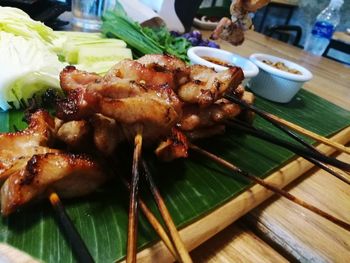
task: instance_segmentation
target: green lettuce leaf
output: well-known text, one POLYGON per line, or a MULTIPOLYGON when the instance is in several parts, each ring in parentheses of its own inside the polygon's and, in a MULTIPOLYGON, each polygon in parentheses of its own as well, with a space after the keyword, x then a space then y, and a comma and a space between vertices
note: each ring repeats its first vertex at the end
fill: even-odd
POLYGON ((48 88, 59 88, 59 74, 65 64, 59 61, 58 57, 48 46, 38 39, 29 39, 4 32, 0 32, 0 55, 1 59, 0 64, 0 106, 2 110, 7 110, 13 107, 18 108, 30 98, 38 91, 42 91, 48 88))
POLYGON ((42 23, 38 21, 31 19, 29 15, 19 9, 10 7, 0 7, 0 31, 7 32, 13 34, 17 36, 21 36, 27 39, 37 39, 44 43, 45 43, 51 46, 57 38, 56 34, 54 32, 51 28, 46 26, 42 23))

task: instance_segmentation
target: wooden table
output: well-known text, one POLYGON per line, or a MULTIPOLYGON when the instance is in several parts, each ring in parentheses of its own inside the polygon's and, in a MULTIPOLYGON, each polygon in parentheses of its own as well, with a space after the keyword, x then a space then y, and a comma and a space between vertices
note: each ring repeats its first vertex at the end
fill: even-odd
MULTIPOLYGON (((273 197, 227 228, 200 246, 192 252, 193 259, 197 262, 285 262, 289 260, 309 262, 348 262, 350 258, 350 233, 282 198, 273 197)), ((313 80, 307 83, 304 88, 350 111, 350 69, 341 64, 325 58, 313 56, 299 49, 255 32, 248 32, 244 44, 238 48, 220 41, 221 48, 246 56, 258 52, 266 53, 292 60, 308 68, 314 75, 313 80)), ((328 212, 350 223, 350 187, 321 170, 313 169, 286 188, 290 192, 328 212)), ((340 159, 350 162, 350 156, 345 154, 339 154, 340 159)))
POLYGON ((332 39, 336 40, 341 41, 350 45, 350 34, 349 34, 345 32, 337 31, 336 33, 335 31, 332 37, 332 39))
POLYGON ((350 35, 344 32, 342 32, 338 31, 333 34, 332 38, 323 55, 324 56, 339 62, 347 64, 349 67, 350 63, 349 59, 346 59, 345 56, 342 58, 336 57, 332 55, 330 51, 333 50, 344 53, 345 54, 350 55, 350 35))

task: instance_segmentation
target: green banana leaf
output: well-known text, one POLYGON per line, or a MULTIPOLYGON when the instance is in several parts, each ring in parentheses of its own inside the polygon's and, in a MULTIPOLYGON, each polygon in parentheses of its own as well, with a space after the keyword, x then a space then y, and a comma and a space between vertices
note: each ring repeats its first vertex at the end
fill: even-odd
MULTIPOLYGON (((185 160, 178 160, 171 163, 161 163, 154 158, 151 153, 145 153, 150 161, 151 169, 160 188, 170 212, 177 226, 182 227, 192 222, 226 202, 246 189, 251 184, 237 175, 235 179, 229 178, 227 171, 204 158, 194 154, 185 160)), ((110 262, 121 259, 125 256, 126 248, 127 229, 128 195, 121 185, 117 178, 91 195, 83 198, 68 200, 63 200, 68 213, 89 249, 96 262, 110 262)), ((76 262, 71 246, 61 231, 48 201, 43 201, 8 217, 0 219, 0 242, 4 242, 20 249, 45 262, 76 262)), ((286 150, 242 133, 229 129, 224 135, 218 136, 199 142, 201 146, 260 177, 264 177, 293 158, 293 154, 286 150)), ((329 136, 350 125, 350 112, 338 107, 323 99, 302 89, 294 100, 287 104, 280 104, 269 102, 258 97, 255 104, 259 107, 325 136, 329 136)), ((22 129, 26 126, 22 121, 22 112, 13 111, 0 114, 0 132, 12 131, 16 128, 22 129)), ((158 240, 157 236, 145 219, 140 215, 138 243, 139 248, 147 246, 158 240)), ((288 139, 285 135, 257 116, 254 123, 257 127, 263 128, 272 134, 288 139)), ((115 166, 122 174, 130 173, 130 154, 125 150, 124 160, 115 166)), ((142 195, 153 211, 158 215, 146 186, 145 182, 141 181, 142 195)))

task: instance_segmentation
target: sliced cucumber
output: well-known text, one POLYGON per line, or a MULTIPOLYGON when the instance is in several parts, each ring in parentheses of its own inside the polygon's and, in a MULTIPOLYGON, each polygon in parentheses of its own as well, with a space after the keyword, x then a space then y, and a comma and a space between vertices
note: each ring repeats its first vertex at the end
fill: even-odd
POLYGON ((118 48, 111 46, 99 46, 95 45, 97 46, 81 46, 78 51, 78 64, 82 64, 89 65, 97 62, 106 61, 119 61, 127 58, 132 59, 132 53, 130 49, 124 48, 118 48))
POLYGON ((55 31, 55 34, 58 36, 63 36, 72 39, 100 39, 103 37, 101 33, 82 32, 74 31, 55 31))
POLYGON ((76 40, 68 41, 64 44, 63 49, 63 57, 64 55, 66 61, 71 64, 75 64, 78 63, 78 53, 80 49, 88 47, 104 49, 105 48, 124 48, 126 47, 126 43, 124 41, 116 39, 82 39, 80 40, 76 40))
POLYGON ((116 61, 102 61, 87 65, 85 64, 79 64, 75 65, 77 69, 82 70, 89 72, 93 72, 98 74, 103 75, 109 71, 113 66, 119 62, 120 61, 114 60, 116 61))

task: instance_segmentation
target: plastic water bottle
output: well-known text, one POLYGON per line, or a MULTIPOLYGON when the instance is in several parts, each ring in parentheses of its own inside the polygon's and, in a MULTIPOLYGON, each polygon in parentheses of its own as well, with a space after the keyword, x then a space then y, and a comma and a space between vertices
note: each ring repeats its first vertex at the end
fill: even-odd
POLYGON ((336 27, 339 23, 340 19, 340 9, 343 4, 343 0, 331 0, 330 3, 317 17, 311 33, 308 37, 304 49, 307 51, 319 56, 323 54, 327 47, 331 39, 336 27))

